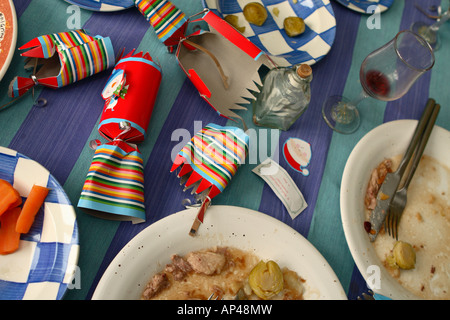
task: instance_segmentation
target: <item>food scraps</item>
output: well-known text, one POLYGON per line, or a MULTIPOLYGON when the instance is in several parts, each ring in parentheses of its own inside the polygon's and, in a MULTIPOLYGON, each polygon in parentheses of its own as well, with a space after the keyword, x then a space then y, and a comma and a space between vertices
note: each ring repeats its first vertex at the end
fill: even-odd
POLYGON ((290 37, 295 37, 301 35, 305 30, 305 24, 303 19, 299 17, 288 17, 284 19, 283 24, 286 34, 290 37))
POLYGON ((268 15, 267 11, 265 7, 259 3, 255 2, 251 2, 244 6, 243 11, 244 16, 246 20, 250 23, 258 26, 262 26, 266 20, 268 16, 268 15))
POLYGON ((205 300, 210 298, 214 299, 261 300, 283 300, 302 300, 305 289, 304 284, 307 281, 295 272, 286 267, 280 267, 277 262, 270 260, 266 262, 251 252, 233 247, 214 247, 190 252, 184 255, 173 254, 170 263, 161 271, 153 275, 144 289, 141 299, 146 300, 173 300, 198 299, 205 300))
POLYGON ((240 32, 243 33, 245 32, 245 26, 243 27, 239 25, 239 18, 235 15, 230 14, 230 15, 225 16, 224 19, 227 22, 236 29, 240 32))

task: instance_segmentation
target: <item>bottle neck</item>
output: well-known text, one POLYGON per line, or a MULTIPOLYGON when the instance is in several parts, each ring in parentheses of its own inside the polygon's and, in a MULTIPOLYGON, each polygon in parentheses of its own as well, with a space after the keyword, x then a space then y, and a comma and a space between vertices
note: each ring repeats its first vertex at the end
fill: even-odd
POLYGON ((294 86, 306 85, 307 84, 312 81, 312 74, 310 74, 306 76, 301 76, 298 71, 298 67, 299 69, 300 65, 295 65, 297 66, 293 66, 288 73, 288 74, 287 78, 289 82, 290 83, 294 86))

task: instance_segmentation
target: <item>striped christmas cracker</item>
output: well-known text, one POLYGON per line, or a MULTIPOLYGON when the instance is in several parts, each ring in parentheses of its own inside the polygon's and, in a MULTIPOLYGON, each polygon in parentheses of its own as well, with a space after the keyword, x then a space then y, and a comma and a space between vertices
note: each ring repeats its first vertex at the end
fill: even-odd
POLYGON ((142 158, 137 148, 120 140, 116 140, 111 142, 97 147, 82 190, 78 204, 78 207, 86 209, 89 213, 102 218, 117 220, 130 220, 136 223, 145 221, 144 188, 144 170, 142 158))
POLYGON ((187 20, 185 14, 169 1, 165 0, 135 0, 135 5, 144 16, 154 29, 158 38, 169 47, 172 47, 177 45, 181 37, 183 37, 187 26, 187 20))
POLYGON ((36 85, 41 85, 53 88, 59 88, 88 77, 92 75, 105 70, 114 65, 115 61, 114 52, 110 38, 104 38, 99 36, 93 37, 87 34, 83 29, 40 36, 35 38, 19 48, 19 50, 30 49, 20 55, 34 59, 27 64, 32 65, 34 60, 39 59, 48 59, 58 53, 60 67, 57 73, 52 71, 47 67, 54 63, 50 60, 45 60, 42 66, 36 74, 29 78, 21 77, 14 78, 10 85, 9 95, 12 97, 17 97, 22 95, 36 85))
MULTIPOLYGON (((66 41, 55 41, 58 47, 58 52, 60 52, 60 56, 65 63, 60 73, 61 78, 60 85, 63 86, 75 82, 112 67, 115 62, 115 60, 111 44, 106 38, 93 38, 92 40, 79 43, 74 43, 76 44, 69 47, 70 43, 65 42, 71 39, 68 33, 63 34, 63 36, 68 36, 66 41)), ((71 33, 82 36, 84 33, 74 33, 71 33)))
POLYGON ((182 167, 178 175, 180 178, 188 173, 189 177, 185 185, 187 187, 195 183, 199 184, 195 193, 200 193, 210 188, 207 195, 211 198, 223 191, 237 171, 240 165, 244 163, 248 150, 249 137, 242 129, 230 126, 223 127, 215 124, 208 124, 194 136, 191 140, 177 155, 175 159, 171 170, 172 172, 181 166, 182 167))
MULTIPOLYGON (((95 38, 87 34, 85 30, 80 29, 76 30, 65 32, 51 34, 38 37, 35 41, 38 41, 40 45, 40 49, 42 50, 42 58, 50 58, 55 52, 57 48, 59 51, 78 46, 91 41, 95 41, 95 38)), ((26 46, 25 44, 21 49, 26 46)))

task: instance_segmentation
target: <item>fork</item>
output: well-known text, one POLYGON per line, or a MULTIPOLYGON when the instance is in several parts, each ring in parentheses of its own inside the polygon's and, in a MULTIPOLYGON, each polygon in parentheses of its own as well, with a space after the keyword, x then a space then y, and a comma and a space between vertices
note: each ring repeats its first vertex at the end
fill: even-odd
MULTIPOLYGON (((207 300, 219 300, 219 295, 213 292, 208 298, 207 300)), ((222 299, 224 298, 220 299, 220 300, 224 300, 222 299)))
POLYGON ((426 127, 415 153, 414 157, 412 161, 410 170, 402 187, 396 191, 390 204, 387 216, 385 222, 385 227, 389 235, 398 240, 398 226, 405 207, 407 202, 407 190, 417 168, 427 143, 440 109, 440 105, 436 104, 433 109, 432 113, 426 127))
POLYGON ((392 299, 383 295, 376 293, 375 293, 371 290, 369 290, 368 293, 362 293, 362 295, 357 297, 357 300, 392 300, 392 299))

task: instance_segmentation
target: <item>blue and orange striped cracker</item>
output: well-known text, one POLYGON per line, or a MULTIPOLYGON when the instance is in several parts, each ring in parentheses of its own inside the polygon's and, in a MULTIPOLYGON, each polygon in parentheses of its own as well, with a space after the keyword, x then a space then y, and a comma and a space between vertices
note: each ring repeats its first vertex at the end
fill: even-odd
POLYGON ((128 220, 138 223, 145 221, 144 186, 144 172, 143 161, 140 153, 137 148, 120 140, 115 140, 106 144, 97 147, 84 184, 82 190, 78 204, 78 207, 85 209, 94 215, 103 218, 115 220, 128 220))
POLYGON ((58 53, 60 66, 56 73, 49 74, 48 72, 37 72, 35 78, 15 77, 12 81, 9 88, 9 96, 15 98, 21 96, 34 86, 41 85, 52 88, 59 88, 83 79, 112 67, 115 63, 114 51, 111 41, 109 37, 104 38, 99 36, 91 37, 84 29, 70 31, 40 36, 33 39, 18 49, 20 50, 29 49, 21 54, 23 56, 36 59, 44 59, 45 61, 40 70, 45 70, 47 64, 52 64, 51 60, 46 60, 58 53))
POLYGON ((215 196, 223 191, 236 173, 240 165, 244 164, 248 151, 249 136, 242 129, 231 126, 221 126, 214 124, 209 124, 197 133, 195 135, 187 145, 183 147, 174 160, 171 173, 180 167, 179 177, 189 174, 189 178, 184 185, 188 187, 195 183, 199 183, 195 193, 201 193, 209 188, 208 195, 211 199, 215 196))
POLYGON ((134 0, 136 6, 149 23, 151 24, 154 29, 159 40, 169 47, 169 49, 177 45, 182 37, 184 36, 187 26, 187 20, 185 14, 169 1, 165 0, 134 0))

